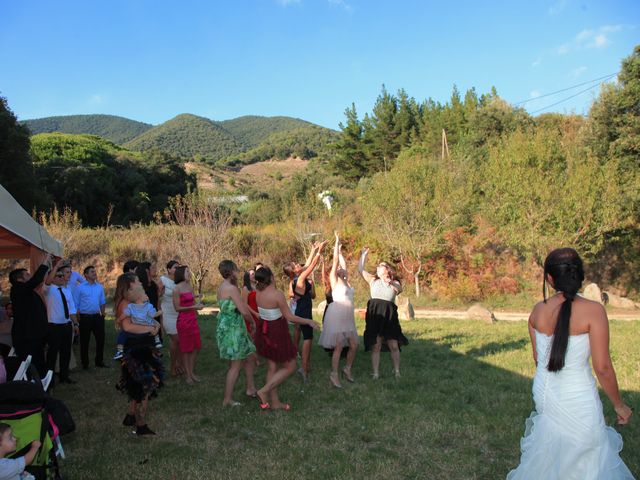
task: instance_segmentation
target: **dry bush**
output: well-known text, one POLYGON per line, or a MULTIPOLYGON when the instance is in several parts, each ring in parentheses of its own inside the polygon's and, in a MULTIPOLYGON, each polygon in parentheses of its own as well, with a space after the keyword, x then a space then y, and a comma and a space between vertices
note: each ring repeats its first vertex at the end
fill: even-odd
POLYGON ((479 218, 477 231, 473 234, 461 227, 448 232, 445 236, 445 247, 426 264, 431 289, 438 297, 469 302, 503 294, 518 294, 522 289, 522 280, 525 275, 520 262, 512 253, 494 242, 496 232, 479 218))

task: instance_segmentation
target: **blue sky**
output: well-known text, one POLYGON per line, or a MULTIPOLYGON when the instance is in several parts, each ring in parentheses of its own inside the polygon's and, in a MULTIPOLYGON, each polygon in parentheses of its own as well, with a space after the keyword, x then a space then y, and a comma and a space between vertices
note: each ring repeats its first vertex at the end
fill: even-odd
MULTIPOLYGON (((384 83, 392 93, 402 88, 419 101, 429 98, 446 102, 455 83, 462 92, 474 86, 479 93, 488 92, 493 84, 509 103, 527 100, 619 71, 620 63, 640 41, 640 1, 615 1, 534 0, 518 1, 296 0, 166 1, 162 0, 56 1, 3 1, 0 18, 0 92, 20 119, 59 115, 95 113, 115 114, 156 125, 186 111, 220 121, 247 114, 295 116, 335 129, 344 118, 344 109, 354 102, 360 114, 370 110, 384 83)), ((594 89, 545 111, 586 113, 598 88, 594 89)), ((533 113, 594 84, 590 83, 580 88, 523 104, 533 113)))

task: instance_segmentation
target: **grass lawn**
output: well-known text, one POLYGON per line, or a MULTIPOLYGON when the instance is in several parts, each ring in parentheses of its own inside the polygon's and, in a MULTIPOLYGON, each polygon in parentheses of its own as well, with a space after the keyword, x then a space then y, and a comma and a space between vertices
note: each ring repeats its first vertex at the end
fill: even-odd
MULTIPOLYGON (((383 353, 380 380, 371 380, 369 355, 360 350, 354 368, 355 384, 344 383, 344 390, 331 389, 329 382, 330 358, 315 344, 312 356, 312 380, 303 386, 298 376, 290 378, 281 389, 281 399, 292 404, 292 412, 260 412, 257 400, 244 399, 244 376, 240 377, 235 396, 245 404, 240 408, 221 408, 226 363, 217 358, 214 317, 200 317, 204 345, 196 368, 204 383, 192 387, 170 377, 159 396, 150 403, 148 423, 158 434, 152 438, 138 438, 131 434, 132 429, 121 425, 128 400, 114 388, 119 368, 72 372, 77 384, 58 388, 53 394, 68 403, 78 430, 63 439, 68 459, 61 461, 61 472, 69 479, 329 479, 390 478, 425 479, 501 479, 519 462, 519 440, 524 430, 524 421, 532 409, 531 380, 534 370, 525 322, 489 325, 461 320, 418 320, 402 324, 411 343, 402 351, 402 380, 394 380, 389 355, 383 353)), ((631 425, 619 429, 625 442, 622 458, 636 476, 640 474, 640 367, 640 322, 612 322, 612 354, 624 400, 637 410, 631 425)), ((612 424, 616 417, 607 399, 603 399, 607 423, 612 424)), ((114 333, 109 322, 107 347, 113 346, 114 333)), ((265 370, 261 366, 256 377, 260 386, 265 370)))

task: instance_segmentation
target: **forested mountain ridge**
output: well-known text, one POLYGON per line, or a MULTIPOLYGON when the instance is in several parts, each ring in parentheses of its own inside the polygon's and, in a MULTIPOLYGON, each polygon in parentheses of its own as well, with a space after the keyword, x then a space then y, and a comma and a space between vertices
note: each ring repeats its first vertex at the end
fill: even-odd
POLYGON ((124 145, 128 148, 134 150, 147 150, 155 148, 173 155, 192 158, 200 156, 204 159, 215 161, 226 156, 232 155, 243 150, 243 145, 230 133, 217 123, 205 118, 190 114, 180 114, 172 119, 146 132, 124 145))
POLYGON ((217 122, 219 125, 229 132, 248 149, 254 148, 264 141, 273 134, 316 125, 307 121, 295 118, 283 116, 268 117, 248 115, 233 119, 217 122))
POLYGON ((77 115, 41 118, 21 122, 32 134, 57 132, 64 133, 98 135, 128 149, 139 151, 157 149, 174 156, 227 165, 247 164, 271 158, 286 158, 291 155, 306 158, 312 158, 329 143, 335 140, 337 132, 300 119, 283 116, 267 117, 250 115, 222 121, 216 121, 203 117, 185 113, 156 126, 120 117, 108 115, 77 115))
POLYGON ((26 120, 21 123, 27 127, 32 135, 57 132, 73 134, 84 134, 97 135, 107 139, 117 144, 123 144, 151 129, 153 125, 114 115, 91 114, 87 115, 54 116, 37 119, 26 120))

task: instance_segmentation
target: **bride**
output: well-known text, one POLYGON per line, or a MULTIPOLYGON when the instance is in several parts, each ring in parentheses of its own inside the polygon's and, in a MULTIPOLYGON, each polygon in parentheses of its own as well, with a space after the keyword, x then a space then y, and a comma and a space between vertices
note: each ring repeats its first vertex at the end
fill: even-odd
POLYGON ((609 353, 609 332, 607 314, 601 304, 576 296, 584 278, 582 261, 575 249, 561 248, 551 252, 545 260, 543 290, 545 300, 534 307, 529 319, 529 330, 537 369, 533 383, 535 410, 527 420, 524 436, 521 441, 522 454, 519 467, 507 474, 507 480, 534 479, 559 480, 634 479, 631 473, 619 456, 622 446, 622 438, 612 427, 606 426, 601 403, 589 363, 591 354, 593 367, 601 386, 613 405, 620 425, 628 424, 632 411, 620 398, 616 376, 609 353), (554 297, 546 298, 546 281, 558 292, 554 297))

